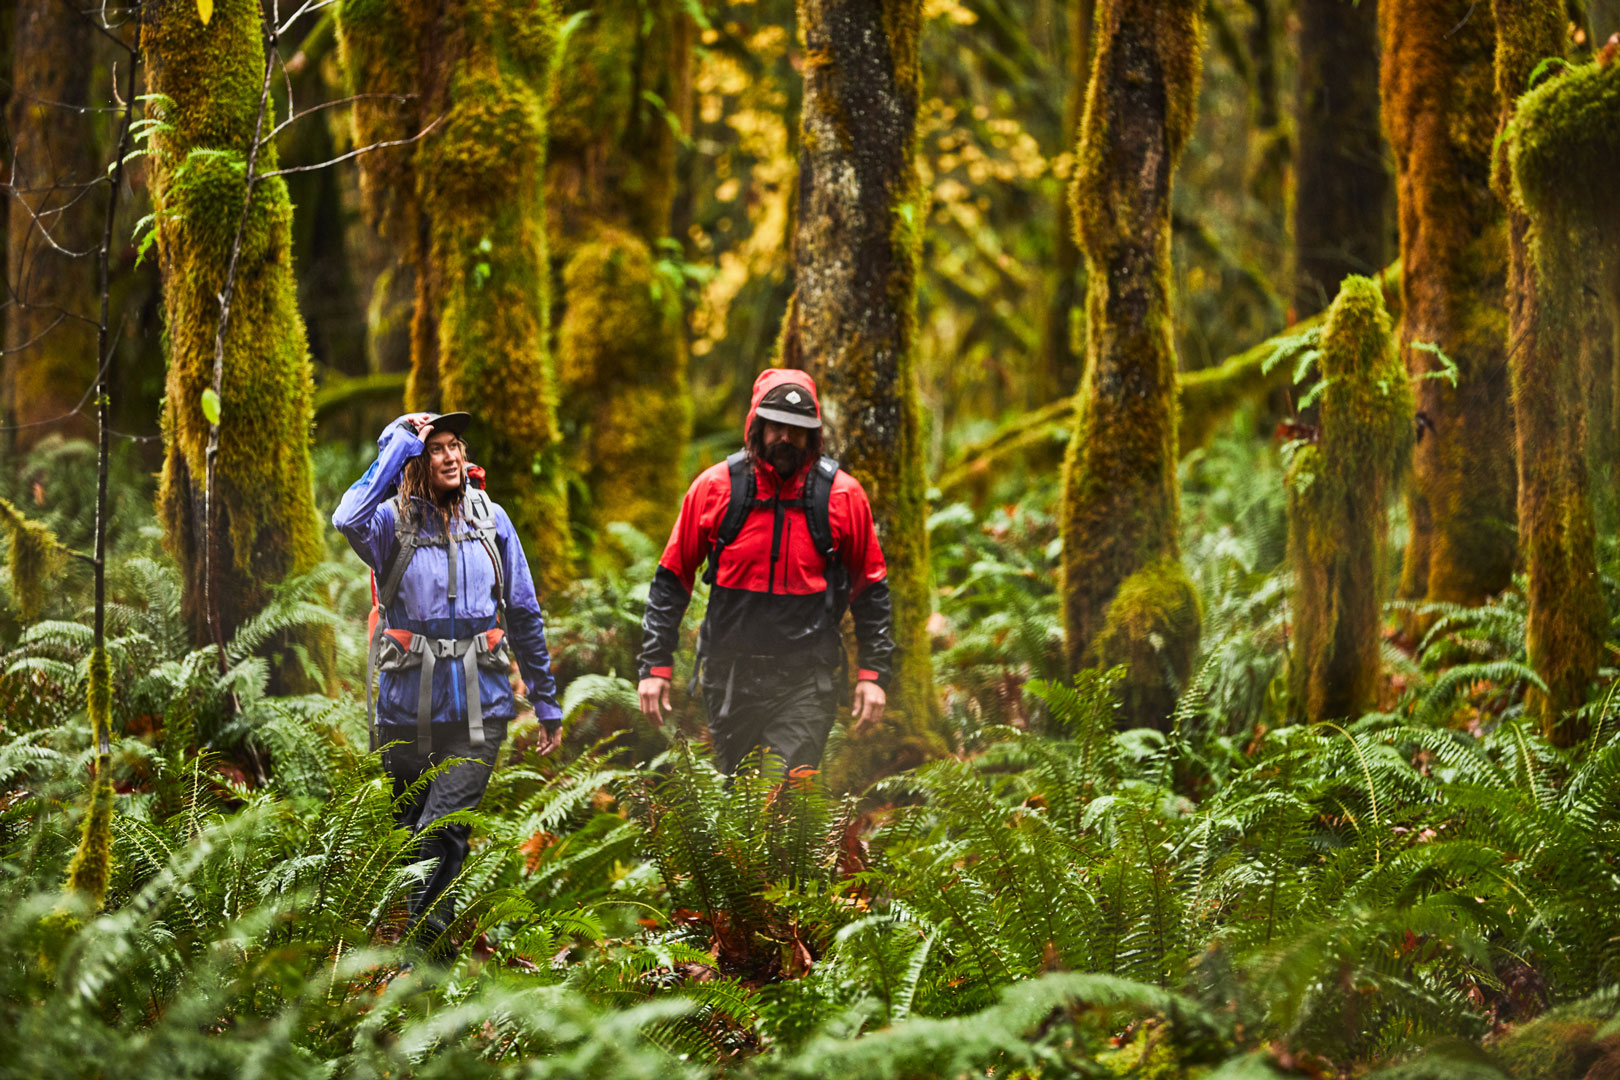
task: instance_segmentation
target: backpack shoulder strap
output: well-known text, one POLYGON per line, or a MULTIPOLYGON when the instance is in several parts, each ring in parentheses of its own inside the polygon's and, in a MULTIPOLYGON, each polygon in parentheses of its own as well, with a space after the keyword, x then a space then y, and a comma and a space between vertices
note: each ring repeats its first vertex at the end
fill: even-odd
POLYGON ((756 495, 757 485, 752 462, 746 449, 735 451, 726 459, 730 487, 728 504, 711 548, 703 580, 712 586, 716 578, 719 559, 725 549, 739 535, 756 495))
POLYGON ((840 597, 848 592, 849 580, 847 569, 838 554, 830 522, 830 494, 840 465, 834 458, 822 455, 806 478, 803 496, 806 520, 812 541, 824 561, 824 575, 827 583, 826 605, 829 612, 836 612, 840 603, 840 597))
POLYGON ((378 591, 378 606, 384 610, 393 605, 405 574, 418 546, 418 534, 420 522, 404 496, 396 496, 394 501, 396 544, 393 554, 381 569, 382 584, 378 591))
POLYGON ((463 500, 463 516, 467 523, 469 531, 482 540, 493 540, 496 534, 496 520, 493 504, 484 490, 470 486, 463 500))

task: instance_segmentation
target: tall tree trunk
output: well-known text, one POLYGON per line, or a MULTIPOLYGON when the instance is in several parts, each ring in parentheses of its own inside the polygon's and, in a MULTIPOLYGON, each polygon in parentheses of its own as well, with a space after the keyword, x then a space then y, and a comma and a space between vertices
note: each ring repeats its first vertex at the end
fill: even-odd
POLYGON ((1190 669, 1199 634, 1199 602, 1178 558, 1177 377, 1170 322, 1170 223, 1172 172, 1193 126, 1201 59, 1201 5, 1194 0, 1102 0, 1097 10, 1096 48, 1073 193, 1080 240, 1088 265, 1088 337, 1080 406, 1065 468, 1064 523, 1064 589, 1068 663, 1073 670, 1097 663, 1130 665, 1125 689, 1126 721, 1139 725, 1163 724, 1190 669))
MULTIPOLYGON (((1042 403, 1071 394, 1079 379, 1080 354, 1075 347, 1074 323, 1079 313, 1084 288, 1082 256, 1077 241, 1072 201, 1066 195, 1060 199, 1054 261, 1056 268, 1043 330, 1042 351, 1042 403)), ((1090 51, 1093 33, 1095 0, 1072 0, 1066 5, 1069 22, 1070 82, 1064 110, 1064 133, 1069 149, 1078 145, 1090 72, 1090 51)))
POLYGON ((588 12, 591 18, 573 34, 559 68, 548 165, 548 225, 559 282, 558 366, 570 449, 591 493, 591 505, 577 515, 590 533, 620 521, 656 536, 684 491, 682 464, 692 422, 680 273, 664 249, 675 194, 677 133, 689 128, 694 22, 678 0, 570 0, 563 10, 588 12))
POLYGON ((1565 747, 1585 740, 1590 724, 1570 712, 1583 702, 1602 658, 1608 618, 1597 568, 1586 452, 1588 412, 1581 385, 1583 361, 1614 349, 1614 321, 1620 314, 1620 207, 1615 200, 1615 179, 1620 173, 1620 62, 1579 65, 1519 98, 1543 57, 1560 55, 1565 24, 1558 6, 1545 0, 1495 0, 1499 31, 1497 82, 1504 134, 1497 174, 1500 192, 1509 205, 1513 383, 1519 454, 1521 536, 1529 580, 1529 660, 1548 688, 1530 699, 1549 739, 1565 747), (1589 334, 1606 338, 1602 343, 1583 340, 1589 334))
POLYGON ((897 651, 886 732, 850 746, 849 772, 863 778, 919 760, 943 749, 926 624, 932 611, 927 538, 923 435, 916 381, 916 278, 922 227, 927 211, 915 164, 919 94, 920 0, 799 0, 798 19, 806 50, 798 211, 794 245, 795 291, 783 329, 781 353, 785 366, 806 368, 819 383, 831 451, 864 486, 870 498, 888 567, 897 651))
MULTIPOLYGON (((266 60, 257 0, 219 0, 206 27, 191 0, 162 0, 149 5, 144 43, 149 91, 172 100, 149 162, 169 345, 169 362, 163 423, 166 453, 159 495, 166 544, 183 569, 185 606, 200 641, 225 640, 266 602, 272 584, 314 565, 320 554, 309 454, 312 386, 304 327, 297 308, 291 253, 292 207, 281 177, 259 181, 244 222, 245 164, 257 121, 266 60), (210 496, 205 499, 210 421, 204 416, 203 392, 212 388, 220 301, 240 221, 243 225, 232 312, 225 339, 218 454, 210 496)), ((275 147, 267 145, 258 153, 257 173, 275 169, 275 147)))
POLYGON ((1388 505, 1409 463, 1413 447, 1413 397, 1376 281, 1363 276, 1348 276, 1330 311, 1321 340, 1321 376, 1330 382, 1322 396, 1319 443, 1297 451, 1288 471, 1289 553, 1294 574, 1292 683, 1295 703, 1309 721, 1358 717, 1374 704, 1380 661, 1380 616, 1385 569, 1388 505))
POLYGON ((355 92, 415 95, 406 102, 372 98, 355 104, 357 137, 361 143, 410 138, 435 123, 436 130, 409 145, 362 156, 362 195, 368 214, 408 253, 416 284, 407 403, 410 408, 469 411, 476 419, 469 436, 475 459, 487 467, 490 493, 508 510, 532 560, 542 592, 555 597, 571 578, 571 547, 557 417, 555 376, 549 351, 549 290, 543 183, 550 68, 558 25, 552 0, 476 0, 393 5, 346 0, 339 7, 340 44, 355 92))
MULTIPOLYGON (((1379 116, 1378 6, 1374 0, 1300 0, 1298 7, 1294 231, 1295 257, 1293 303, 1297 317, 1307 317, 1327 306, 1348 274, 1375 274, 1390 261, 1387 240, 1391 189, 1379 116)), ((1384 0, 1399 8, 1404 0, 1384 0)))
POLYGON ((1417 382, 1417 404, 1430 429, 1418 442, 1408 503, 1411 533, 1402 568, 1401 595, 1451 603, 1476 604, 1510 585, 1515 559, 1515 481, 1505 308, 1507 241, 1502 208, 1490 189, 1490 161, 1495 131, 1492 59, 1496 29, 1490 9, 1467 0, 1381 0, 1383 114, 1396 162, 1404 314, 1400 337, 1408 370, 1415 376, 1438 369, 1438 360, 1426 346, 1438 347, 1458 365, 1457 386, 1433 378, 1417 382))
POLYGON ((16 199, 8 198, 7 278, 3 370, 0 386, 4 415, 19 428, 11 437, 19 453, 53 432, 86 437, 95 429, 89 407, 75 413, 96 379, 94 250, 101 236, 93 199, 84 199, 85 187, 100 181, 102 172, 89 104, 93 27, 89 18, 61 0, 21 0, 13 12, 13 70, 17 75, 5 116, 12 144, 4 165, 16 199))

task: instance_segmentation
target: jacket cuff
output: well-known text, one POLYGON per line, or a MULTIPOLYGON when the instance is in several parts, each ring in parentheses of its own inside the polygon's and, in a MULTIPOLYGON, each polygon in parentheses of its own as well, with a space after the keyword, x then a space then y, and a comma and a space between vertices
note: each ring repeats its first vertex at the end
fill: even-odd
POLYGON ((881 677, 879 673, 875 671, 867 669, 859 669, 857 672, 857 681, 862 681, 881 682, 881 677))
POLYGON ((672 666, 655 666, 648 669, 648 677, 654 677, 666 679, 673 679, 673 670, 672 666))

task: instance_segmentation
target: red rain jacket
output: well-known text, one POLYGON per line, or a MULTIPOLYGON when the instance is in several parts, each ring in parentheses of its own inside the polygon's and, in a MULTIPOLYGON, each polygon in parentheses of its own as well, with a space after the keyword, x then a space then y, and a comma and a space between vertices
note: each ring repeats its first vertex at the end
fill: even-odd
MULTIPOLYGON (((720 559, 699 638, 705 664, 755 657, 803 657, 806 661, 836 666, 842 650, 839 628, 844 610, 827 611, 825 563, 814 545, 803 508, 757 506, 720 559)), ((730 500, 730 477, 724 460, 701 472, 689 489, 652 583, 644 617, 640 675, 671 676, 679 629, 697 575, 708 558, 730 500)), ((867 496, 856 478, 840 469, 833 482, 829 500, 829 522, 837 551, 849 573, 849 600, 859 648, 859 678, 887 685, 892 651, 889 592, 884 561, 867 496)), ((755 462, 756 500, 798 500, 814 459, 784 481, 768 463, 755 462)), ((820 413, 814 382, 805 372, 792 369, 768 369, 757 378, 745 427, 745 443, 761 398, 774 386, 791 382, 808 391, 820 413)))

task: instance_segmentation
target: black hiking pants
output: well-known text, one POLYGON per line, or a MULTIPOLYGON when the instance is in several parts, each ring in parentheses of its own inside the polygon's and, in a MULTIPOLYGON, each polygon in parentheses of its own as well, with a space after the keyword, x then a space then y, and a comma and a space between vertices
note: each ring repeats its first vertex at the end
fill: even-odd
POLYGON ((838 677, 833 667, 791 658, 771 657, 705 660, 702 672, 702 685, 717 769, 730 776, 749 752, 760 746, 781 759, 782 767, 791 772, 817 769, 838 709, 838 677))
POLYGON ((398 824, 420 835, 410 860, 437 859, 427 878, 410 894, 409 903, 411 925, 425 919, 428 941, 447 929, 454 916, 453 897, 440 897, 461 871, 469 849, 470 827, 462 823, 423 832, 437 820, 455 811, 477 809, 486 788, 509 722, 505 719, 484 717, 484 746, 471 747, 466 723, 433 723, 431 753, 425 757, 418 750, 414 726, 384 726, 382 741, 404 740, 384 751, 384 765, 391 776, 398 824), (399 800, 430 767, 453 757, 470 759, 441 772, 410 799, 399 800))

